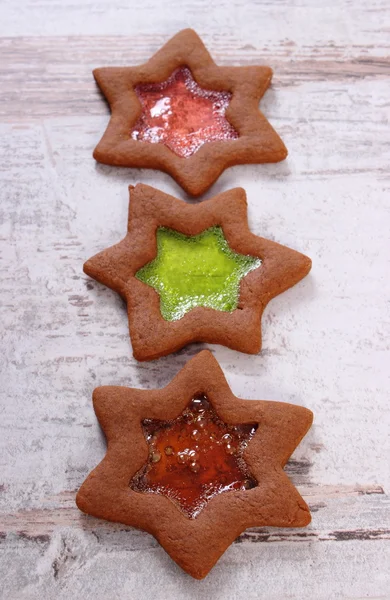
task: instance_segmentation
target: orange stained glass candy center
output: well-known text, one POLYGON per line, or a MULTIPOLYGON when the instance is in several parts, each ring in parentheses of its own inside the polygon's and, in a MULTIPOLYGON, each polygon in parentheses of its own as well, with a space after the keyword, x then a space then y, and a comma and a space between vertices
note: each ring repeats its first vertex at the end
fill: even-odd
POLYGON ((231 93, 226 91, 219 91, 207 90, 200 87, 193 78, 190 70, 186 67, 179 67, 164 83, 138 84, 135 89, 142 106, 142 113, 130 133, 132 139, 145 142, 164 144, 179 156, 185 158, 191 156, 206 142, 229 140, 233 140, 239 137, 237 132, 225 117, 225 113, 231 99, 231 93))
POLYGON ((211 498, 217 494, 231 490, 246 490, 256 486, 257 482, 251 474, 243 457, 244 451, 257 428, 257 424, 228 425, 220 419, 204 395, 197 395, 181 415, 173 421, 145 420, 143 426, 146 439, 149 445, 149 454, 147 463, 133 478, 130 485, 133 490, 140 492, 158 493, 168 497, 179 506, 188 517, 195 518, 211 498))

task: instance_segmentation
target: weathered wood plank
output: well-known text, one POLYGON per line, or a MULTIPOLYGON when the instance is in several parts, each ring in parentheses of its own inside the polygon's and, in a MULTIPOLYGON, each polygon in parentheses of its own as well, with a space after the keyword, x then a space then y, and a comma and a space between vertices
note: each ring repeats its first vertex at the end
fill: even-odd
MULTIPOLYGON (((307 529, 260 528, 248 530, 238 538, 237 542, 241 543, 245 541, 255 542, 302 541, 346 541, 354 539, 390 539, 390 500, 381 487, 376 485, 360 486, 299 486, 292 477, 313 513, 313 522, 307 529), (331 521, 333 528, 328 528, 331 521), (377 526, 381 521, 381 527, 377 526)), ((82 514, 75 506, 75 492, 63 492, 42 499, 40 508, 33 508, 9 514, 3 514, 0 527, 0 540, 12 533, 24 538, 41 540, 53 534, 58 527, 81 527, 86 530, 95 532, 98 536, 116 534, 125 531, 132 534, 127 541, 127 546, 131 549, 133 542, 137 545, 140 534, 132 528, 99 520, 82 514)), ((155 542, 152 537, 145 534, 145 547, 155 547, 155 542)), ((292 470, 287 467, 287 473, 292 470)))
POLYGON ((198 30, 209 43, 222 38, 229 41, 234 36, 243 44, 266 44, 276 41, 292 40, 303 47, 313 41, 326 40, 343 44, 347 47, 367 41, 378 48, 386 43, 390 29, 388 1, 378 0, 368 3, 361 0, 294 0, 257 0, 253 3, 246 0, 234 0, 228 3, 224 0, 215 0, 211 8, 209 0, 172 0, 162 6, 153 0, 145 4, 140 3, 103 0, 76 2, 72 0, 21 0, 17 3, 11 1, 4 3, 0 25, 0 35, 26 36, 77 35, 136 35, 141 33, 157 38, 168 37, 184 27, 190 26, 198 30))
POLYGON ((20 600, 43 597, 49 600, 65 600, 71 593, 75 597, 114 599, 119 598, 160 598, 172 597, 178 600, 215 598, 219 600, 235 600, 241 591, 248 599, 263 598, 275 600, 288 597, 303 600, 321 600, 337 598, 360 599, 363 588, 366 597, 388 599, 387 589, 381 574, 387 570, 386 540, 313 543, 309 542, 291 545, 287 542, 271 544, 233 544, 213 570, 212 575, 201 582, 190 580, 170 559, 160 547, 145 548, 140 541, 137 549, 129 550, 126 544, 126 531, 119 546, 112 545, 110 539, 97 539, 93 532, 79 530, 59 529, 51 540, 8 539, 8 556, 0 565, 4 597, 14 600, 20 600), (292 565, 286 582, 287 568, 292 565))
MULTIPOLYGON (((133 65, 142 63, 167 40, 166 36, 119 37, 0 38, 0 53, 2 57, 2 85, 0 95, 0 117, 6 120, 71 115, 104 114, 109 110, 97 91, 91 72, 96 66, 111 65, 133 65)), ((378 82, 387 81, 390 67, 390 44, 383 50, 383 56, 377 56, 377 49, 369 45, 357 45, 347 51, 345 46, 327 42, 299 48, 292 42, 261 46, 243 45, 236 39, 227 40, 223 37, 214 41, 213 55, 217 63, 223 65, 234 64, 238 65, 269 64, 274 70, 274 88, 293 87, 297 97, 296 86, 310 82, 320 84, 326 81, 326 87, 322 85, 322 93, 327 92, 328 96, 335 90, 340 91, 340 84, 344 84, 344 89, 348 89, 347 84, 363 79, 378 82)))

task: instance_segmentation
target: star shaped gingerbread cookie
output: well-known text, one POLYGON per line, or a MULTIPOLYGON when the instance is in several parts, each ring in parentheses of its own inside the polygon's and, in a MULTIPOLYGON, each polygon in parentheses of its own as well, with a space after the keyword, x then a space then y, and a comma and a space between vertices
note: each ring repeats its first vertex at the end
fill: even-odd
POLYGON ((304 255, 274 242, 255 236, 248 228, 246 195, 242 188, 234 188, 200 204, 188 204, 149 186, 139 184, 134 188, 130 186, 130 203, 127 235, 120 243, 99 253, 84 264, 84 272, 121 294, 127 302, 130 334, 135 358, 141 361, 154 359, 169 354, 192 342, 202 342, 222 344, 236 350, 252 354, 259 352, 261 345, 261 317, 266 304, 274 297, 300 281, 311 269, 311 260, 304 255))
POLYGON ((199 37, 192 29, 186 29, 177 34, 146 63, 137 67, 102 67, 94 70, 94 76, 111 109, 111 119, 103 137, 95 149, 94 156, 97 161, 110 165, 159 169, 168 173, 190 194, 196 196, 204 193, 227 167, 239 164, 278 162, 287 157, 287 151, 282 141, 258 108, 259 102, 271 82, 272 70, 266 66, 220 67, 216 65, 199 37))
POLYGON ((218 364, 209 351, 204 351, 193 357, 166 388, 146 391, 121 387, 102 387, 95 390, 93 396, 94 409, 106 436, 108 445, 106 456, 88 477, 78 492, 76 501, 79 508, 90 515, 143 529, 153 535, 176 563, 192 576, 199 579, 205 577, 230 544, 247 528, 268 526, 281 527, 304 527, 311 519, 308 507, 283 470, 290 456, 311 426, 313 415, 308 409, 280 402, 243 400, 233 395, 218 364))

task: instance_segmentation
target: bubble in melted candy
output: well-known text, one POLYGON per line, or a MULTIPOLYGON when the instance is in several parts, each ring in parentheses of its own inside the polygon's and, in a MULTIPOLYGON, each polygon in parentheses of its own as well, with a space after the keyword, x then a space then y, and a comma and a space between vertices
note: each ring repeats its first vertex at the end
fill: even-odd
POLYGON ((180 67, 165 81, 161 83, 140 84, 135 87, 135 91, 142 105, 142 112, 130 133, 132 139, 144 142, 164 144, 180 157, 186 158, 194 154, 204 143, 216 141, 233 140, 239 137, 237 132, 224 116, 231 99, 231 93, 227 91, 221 91, 207 90, 200 87, 193 78, 190 70, 186 67, 180 67))
POLYGON ((234 490, 247 490, 257 486, 257 482, 250 472, 244 458, 245 449, 257 429, 257 424, 228 425, 221 420, 205 396, 198 394, 179 417, 171 421, 147 420, 143 421, 144 434, 149 446, 149 458, 146 464, 133 478, 130 485, 133 490, 144 493, 155 493, 167 496, 190 518, 195 518, 211 498, 218 494, 234 490), (199 439, 194 439, 194 423, 201 413, 204 424, 199 439))
POLYGON ((151 453, 151 462, 154 463, 159 462, 161 460, 161 456, 160 452, 156 451, 155 451, 151 453))

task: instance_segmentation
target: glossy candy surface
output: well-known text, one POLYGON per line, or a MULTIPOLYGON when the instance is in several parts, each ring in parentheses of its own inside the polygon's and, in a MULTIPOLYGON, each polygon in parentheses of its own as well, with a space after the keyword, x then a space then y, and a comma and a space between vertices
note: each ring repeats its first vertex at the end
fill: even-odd
POLYGON ((152 143, 160 143, 164 144, 180 157, 186 158, 192 155, 205 143, 214 141, 233 140, 239 137, 237 132, 227 120, 225 114, 231 98, 231 93, 226 91, 215 91, 202 89, 194 80, 190 70, 186 67, 179 67, 164 83, 140 84, 134 89, 142 105, 142 113, 130 133, 132 139, 152 143))
POLYGON ((149 455, 147 463, 133 478, 130 485, 132 489, 139 492, 163 494, 172 500, 189 518, 195 518, 213 496, 233 490, 244 490, 253 488, 258 484, 250 473, 243 456, 248 443, 257 429, 257 424, 228 425, 220 419, 205 396, 199 394, 191 402, 181 415, 172 421, 144 420, 143 425, 144 433, 149 446, 149 455))
POLYGON ((261 265, 261 259, 236 253, 229 247, 221 227, 213 227, 196 236, 187 236, 170 229, 160 227, 157 231, 157 257, 139 270, 135 275, 138 279, 154 288, 160 294, 160 308, 163 318, 168 321, 178 320, 195 307, 201 306, 229 312, 237 308, 239 300, 239 288, 241 279, 261 265))

